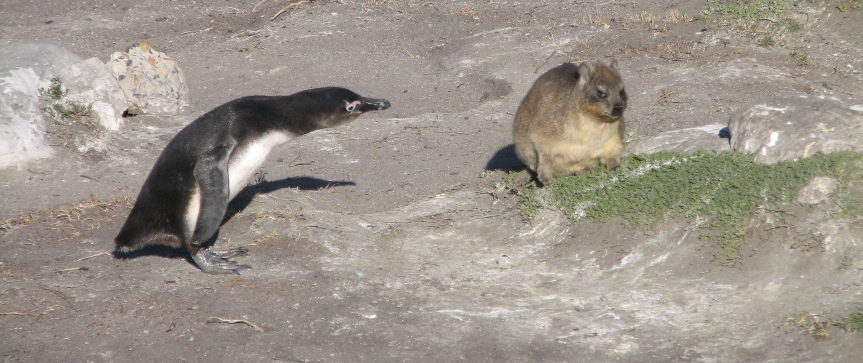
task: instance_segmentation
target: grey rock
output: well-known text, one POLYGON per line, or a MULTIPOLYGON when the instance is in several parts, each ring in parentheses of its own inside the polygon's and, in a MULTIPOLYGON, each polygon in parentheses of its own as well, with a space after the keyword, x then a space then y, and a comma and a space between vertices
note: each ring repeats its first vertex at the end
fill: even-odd
POLYGON ((118 81, 131 107, 137 112, 154 115, 176 115, 184 107, 188 105, 188 90, 183 73, 176 60, 151 48, 148 43, 142 42, 129 48, 125 51, 119 51, 112 54, 107 65, 118 81))
POLYGON ((754 154, 754 160, 758 163, 770 164, 785 160, 794 160, 812 155, 817 152, 830 152, 846 150, 863 151, 863 102, 851 102, 852 106, 845 106, 841 100, 834 98, 803 96, 777 98, 757 104, 733 118, 729 123, 731 138, 731 146, 733 150, 754 154))
POLYGON ((50 79, 58 76, 61 69, 81 61, 80 57, 58 46, 47 44, 29 44, 13 43, 0 47, 0 169, 38 159, 51 156, 54 150, 45 143, 46 123, 39 101, 39 89, 47 87, 50 83, 50 79))
POLYGON ((827 177, 814 177, 811 181, 798 192, 797 202, 804 204, 817 204, 826 200, 828 196, 838 188, 839 182, 835 179, 827 177))
POLYGON ((676 130, 671 131, 650 137, 637 139, 629 143, 626 149, 628 153, 638 154, 643 153, 652 153, 660 151, 672 151, 684 153, 692 153, 699 150, 707 150, 717 152, 730 151, 729 143, 727 138, 722 138, 719 133, 727 126, 719 124, 713 124, 700 127, 676 130))

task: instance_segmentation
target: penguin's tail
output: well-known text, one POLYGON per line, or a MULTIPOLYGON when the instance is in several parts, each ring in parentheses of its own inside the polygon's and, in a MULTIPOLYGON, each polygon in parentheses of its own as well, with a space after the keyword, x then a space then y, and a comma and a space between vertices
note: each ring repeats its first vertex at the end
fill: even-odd
POLYGON ((124 253, 132 252, 151 245, 163 245, 171 247, 182 248, 186 247, 181 236, 177 233, 173 233, 163 226, 155 225, 136 215, 134 209, 114 240, 117 252, 124 253))
POLYGON ((167 233, 150 233, 143 236, 138 236, 134 238, 130 238, 124 235, 121 230, 121 232, 114 240, 117 253, 130 253, 148 246, 155 245, 161 245, 178 248, 185 248, 181 238, 173 234, 167 233))

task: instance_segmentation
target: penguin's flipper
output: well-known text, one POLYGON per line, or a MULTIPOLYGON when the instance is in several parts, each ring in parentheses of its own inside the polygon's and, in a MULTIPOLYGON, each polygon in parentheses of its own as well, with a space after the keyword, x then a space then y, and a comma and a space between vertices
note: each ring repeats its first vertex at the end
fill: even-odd
POLYGON ((201 247, 215 237, 227 210, 229 194, 229 181, 228 168, 229 156, 234 145, 225 145, 214 149, 199 158, 196 163, 193 171, 200 196, 200 206, 193 234, 190 243, 192 247, 201 247))
POLYGON ((229 201, 230 188, 228 170, 229 156, 236 143, 228 143, 215 148, 206 154, 201 156, 194 167, 194 173, 200 195, 200 208, 193 235, 190 241, 192 258, 202 271, 213 274, 238 274, 240 270, 250 267, 246 265, 242 265, 228 259, 233 256, 244 255, 246 250, 242 248, 224 252, 218 252, 210 250, 211 245, 215 242, 219 228, 226 212, 229 201))

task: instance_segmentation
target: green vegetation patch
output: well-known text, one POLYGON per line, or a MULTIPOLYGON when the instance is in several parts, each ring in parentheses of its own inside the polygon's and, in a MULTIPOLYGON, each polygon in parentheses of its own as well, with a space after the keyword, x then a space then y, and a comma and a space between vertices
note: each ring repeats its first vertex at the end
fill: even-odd
POLYGON ((534 216, 543 207, 559 208, 573 219, 586 218, 604 221, 617 217, 636 225, 653 224, 677 217, 688 218, 707 231, 701 236, 717 240, 720 250, 716 257, 721 260, 733 260, 748 232, 743 219, 763 209, 780 210, 783 204, 795 199, 799 190, 815 176, 826 176, 836 178, 844 185, 851 174, 859 177, 861 154, 853 152, 840 152, 816 155, 796 161, 781 162, 773 165, 755 164, 750 155, 732 152, 716 153, 703 151, 689 155, 667 152, 626 156, 622 161, 621 167, 614 172, 598 168, 573 176, 559 178, 545 188, 529 186, 519 192, 522 198, 519 207, 525 216, 534 216))
POLYGON ((789 40, 785 38, 790 34, 801 31, 805 27, 794 18, 799 18, 800 10, 795 11, 794 7, 812 5, 810 1, 796 0, 760 0, 750 1, 728 0, 707 0, 701 13, 712 23, 718 26, 731 26, 735 30, 749 35, 755 40, 755 44, 762 47, 785 46, 789 40))
MULTIPOLYGON (((776 18, 780 14, 802 4, 813 4, 813 1, 795 0, 708 0, 702 10, 702 14, 706 16, 717 15, 729 16, 741 20, 760 20, 776 18)), ((863 10, 863 0, 829 0, 824 3, 842 12, 863 10)))
POLYGON ((858 331, 863 330, 863 309, 862 309, 850 314, 839 321, 838 325, 847 331, 858 331))
POLYGON ((835 7, 841 12, 844 12, 852 10, 859 10, 863 9, 863 0, 839 0, 835 7))
POLYGON ((803 311, 795 314, 787 318, 783 328, 790 327, 800 333, 805 335, 809 335, 818 340, 823 340, 830 339, 831 335, 828 326, 836 326, 848 332, 855 332, 863 330, 863 307, 838 320, 827 317, 821 314, 809 311, 803 311))
POLYGON ((44 99, 49 105, 41 109, 58 123, 63 124, 68 124, 75 121, 91 126, 95 126, 90 118, 91 109, 91 105, 85 105, 79 102, 66 100, 67 93, 62 84, 59 78, 53 78, 49 87, 40 89, 40 93, 44 99))
POLYGON ((703 15, 727 15, 738 19, 753 20, 758 20, 776 17, 777 15, 790 9, 794 6, 801 2, 801 0, 708 0, 703 11, 703 15))

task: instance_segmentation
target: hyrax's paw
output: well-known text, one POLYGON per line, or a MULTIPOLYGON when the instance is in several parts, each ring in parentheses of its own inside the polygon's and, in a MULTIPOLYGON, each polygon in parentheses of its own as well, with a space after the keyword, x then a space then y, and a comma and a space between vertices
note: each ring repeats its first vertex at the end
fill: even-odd
POLYGON ((537 178, 542 185, 542 186, 546 186, 551 184, 554 178, 553 177, 550 173, 538 173, 537 178))
POLYGON ((609 170, 613 170, 617 169, 620 165, 620 159, 618 158, 614 158, 610 159, 607 159, 605 163, 608 169, 609 170))
POLYGON ((514 180, 514 184, 520 186, 525 186, 529 184, 533 179, 533 175, 528 169, 524 169, 526 170, 523 170, 517 174, 514 180))

